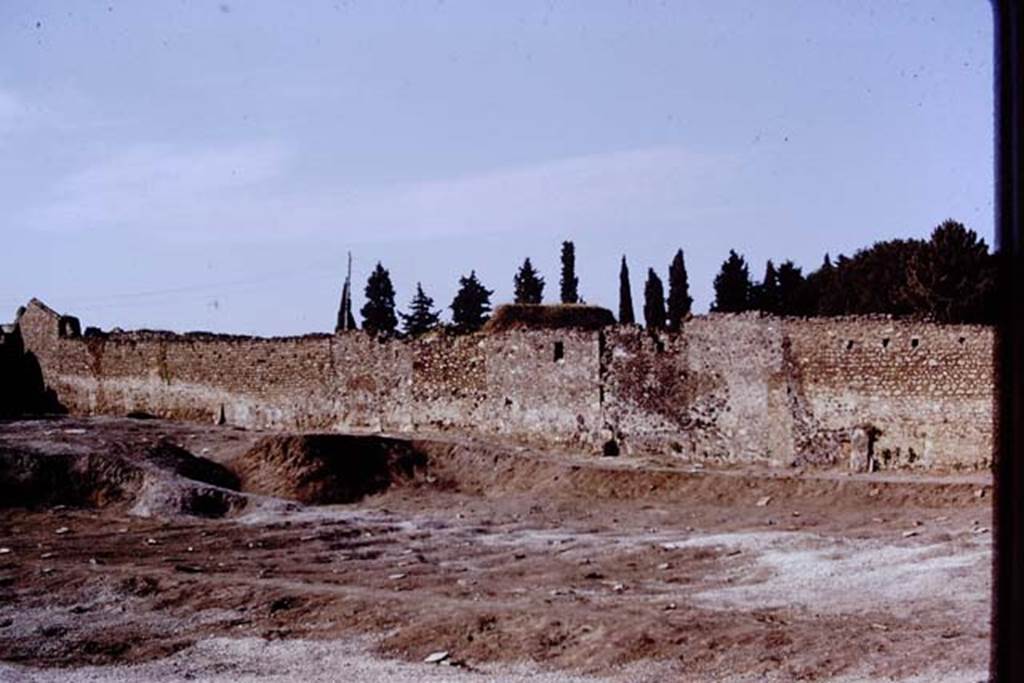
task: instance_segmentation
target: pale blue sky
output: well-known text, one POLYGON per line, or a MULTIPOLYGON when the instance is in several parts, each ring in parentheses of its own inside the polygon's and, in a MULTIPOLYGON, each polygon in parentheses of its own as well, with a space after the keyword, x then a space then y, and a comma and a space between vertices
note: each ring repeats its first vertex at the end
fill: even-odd
POLYGON ((731 247, 746 255, 759 278, 766 260, 791 258, 810 271, 827 251, 849 253, 880 238, 926 236, 943 218, 954 217, 993 241, 992 13, 984 0, 593 2, 52 2, 4 0, 0 4, 0 320, 33 295, 91 325, 282 334, 332 329, 347 250, 353 250, 357 309, 366 275, 379 258, 390 270, 404 309, 419 279, 441 308, 451 303, 459 276, 474 268, 499 302, 510 300, 514 270, 529 255, 547 279, 547 300, 557 298, 559 243, 575 240, 581 293, 588 302, 616 308, 619 257, 629 258, 637 309, 649 265, 664 273, 675 249, 685 249, 696 310, 707 310, 713 275, 731 247))

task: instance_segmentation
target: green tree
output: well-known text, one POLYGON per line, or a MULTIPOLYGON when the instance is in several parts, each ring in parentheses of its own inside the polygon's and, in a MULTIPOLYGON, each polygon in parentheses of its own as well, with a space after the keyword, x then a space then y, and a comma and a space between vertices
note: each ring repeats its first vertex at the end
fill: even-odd
POLYGON ((828 259, 819 270, 808 277, 808 285, 815 290, 816 304, 814 313, 821 315, 881 314, 904 315, 917 313, 914 305, 907 295, 907 277, 909 266, 926 246, 925 241, 896 239, 878 242, 868 248, 857 250, 851 258, 840 254, 833 265, 828 259))
POLYGON ((723 263, 719 273, 714 280, 715 300, 711 307, 711 311, 722 312, 740 312, 751 309, 751 302, 752 284, 750 279, 748 267, 744 258, 738 255, 734 250, 730 250, 728 259, 723 263))
POLYGON ((619 278, 619 317, 618 322, 623 325, 630 325, 635 324, 635 318, 633 305, 629 272, 625 256, 623 254, 621 262, 619 278))
POLYGON ((805 279, 800 268, 795 265, 791 260, 786 260, 778 266, 777 275, 779 308, 777 312, 782 315, 800 316, 808 314, 808 305, 804 297, 805 287, 805 279))
POLYGON ((753 286, 752 293, 752 307, 765 312, 776 314, 780 311, 781 305, 778 276, 777 271, 772 261, 769 259, 766 264, 765 276, 761 282, 753 286))
POLYGON ((907 278, 910 266, 922 256, 927 247, 923 240, 908 240, 896 239, 877 243, 868 249, 858 250, 851 259, 839 263, 839 280, 846 303, 843 312, 854 314, 877 313, 896 315, 908 315, 922 312, 915 309, 914 302, 907 296, 908 288, 907 278))
POLYGON ((452 320, 455 331, 459 333, 469 333, 480 329, 488 319, 491 308, 490 297, 493 291, 485 288, 476 277, 475 271, 471 271, 470 277, 460 277, 460 287, 450 307, 453 312, 452 320))
MULTIPOLYGON (((792 289, 783 283, 783 271, 779 270, 780 292, 786 312, 811 315, 887 314, 897 316, 928 316, 940 322, 993 322, 995 313, 995 256, 989 253, 988 246, 975 233, 956 221, 948 220, 935 228, 929 240, 897 239, 877 242, 870 247, 857 250, 852 257, 840 255, 833 264, 827 253, 821 267, 807 276, 793 305, 786 293, 792 289)), ((800 279, 795 265, 791 274, 794 283, 800 279)))
POLYGON ((575 253, 574 244, 570 241, 564 241, 562 244, 561 257, 561 269, 560 292, 561 302, 565 304, 572 304, 579 303, 580 299, 578 291, 578 279, 575 273, 575 253))
POLYGON ((919 250, 910 256, 906 274, 905 298, 914 312, 929 316, 940 322, 953 323, 993 322, 994 316, 995 281, 996 274, 995 261, 983 239, 960 223, 948 219, 933 230, 930 240, 919 250))
POLYGON ((812 272, 805 278, 803 290, 800 298, 806 307, 807 315, 818 316, 833 315, 831 302, 835 299, 834 292, 837 288, 837 280, 836 269, 831 260, 830 255, 825 253, 821 267, 812 272))
POLYGON ((662 281, 651 267, 648 272, 648 276, 645 286, 645 294, 644 315, 647 328, 651 330, 661 330, 666 328, 666 315, 664 290, 662 281))
POLYGON ((514 278, 515 304, 540 304, 543 298, 544 280, 533 267, 529 258, 526 258, 514 278))
POLYGON ((395 312, 395 292, 388 271, 378 262, 374 271, 370 274, 364 291, 366 302, 360 311, 363 318, 363 329, 373 335, 389 335, 393 334, 397 325, 397 320, 395 312))
POLYGON ((417 336, 438 328, 441 311, 432 310, 434 302, 432 298, 427 296, 418 281, 415 295, 409 306, 410 314, 399 313, 403 322, 404 332, 410 336, 417 336))
POLYGON ((692 299, 689 294, 688 277, 685 265, 683 252, 680 248, 675 255, 669 267, 669 291, 667 303, 667 320, 668 330, 679 331, 683 320, 691 311, 692 299))

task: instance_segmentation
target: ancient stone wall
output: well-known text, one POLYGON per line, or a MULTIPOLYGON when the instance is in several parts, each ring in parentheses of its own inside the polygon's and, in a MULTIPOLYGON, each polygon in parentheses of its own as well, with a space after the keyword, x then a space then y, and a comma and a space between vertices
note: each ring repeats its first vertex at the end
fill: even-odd
POLYGON ((634 327, 609 327, 598 331, 517 329, 466 336, 430 335, 416 340, 381 342, 360 332, 271 339, 220 335, 143 332, 79 334, 77 322, 33 300, 19 322, 25 345, 38 359, 46 384, 72 412, 123 414, 134 410, 176 418, 215 420, 248 427, 466 434, 591 452, 662 453, 688 459, 844 466, 854 456, 872 454, 878 466, 944 469, 985 467, 992 449, 992 330, 983 327, 935 325, 875 318, 837 319, 779 319, 754 314, 697 316, 687 322, 682 333, 653 335, 634 327))
POLYGON ((942 326, 908 321, 860 318, 853 319, 785 321, 784 328, 802 396, 819 432, 847 431, 858 423, 875 433, 873 451, 883 467, 917 466, 935 468, 981 465, 991 457, 994 408, 993 329, 981 326, 957 325, 942 326))

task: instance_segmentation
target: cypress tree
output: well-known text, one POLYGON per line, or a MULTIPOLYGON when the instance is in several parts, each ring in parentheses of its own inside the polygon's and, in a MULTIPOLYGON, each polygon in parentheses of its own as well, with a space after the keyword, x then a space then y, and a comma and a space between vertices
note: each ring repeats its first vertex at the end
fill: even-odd
POLYGON ((397 325, 397 320, 395 312, 395 292, 388 271, 378 262, 374 270, 369 277, 364 291, 366 302, 360 311, 363 318, 363 329, 373 335, 389 335, 393 334, 397 325))
POLYGON ((347 279, 343 286, 341 301, 338 312, 335 333, 340 332, 358 329, 351 308, 351 300, 350 283, 347 279))
POLYGON ((476 277, 475 271, 471 271, 470 277, 460 277, 460 288, 450 307, 453 311, 452 320, 455 330, 460 333, 467 333, 475 331, 481 328, 488 318, 488 314, 491 310, 490 296, 494 292, 485 288, 476 277))
POLYGON ((341 299, 337 316, 335 331, 337 333, 349 330, 356 330, 357 326, 351 310, 351 252, 348 253, 348 261, 347 272, 342 291, 341 299))
POLYGON ((572 304, 579 303, 578 283, 578 279, 575 273, 575 255, 574 244, 570 241, 564 241, 562 244, 561 257, 561 264, 562 268, 561 273, 560 288, 561 302, 565 304, 572 304))
POLYGON ((752 286, 747 265, 744 258, 738 255, 734 250, 730 250, 728 259, 723 263, 719 273, 714 280, 715 300, 710 310, 720 312, 738 312, 749 310, 751 306, 751 294, 752 286))
POLYGON ((781 308, 780 291, 778 273, 772 261, 768 259, 764 277, 761 283, 754 286, 752 300, 753 308, 766 312, 775 314, 779 312, 781 308))
POLYGON ((648 272, 648 276, 645 286, 645 294, 644 315, 647 328, 651 330, 660 330, 666 327, 666 315, 663 282, 651 267, 648 272))
POLYGON ((410 311, 408 315, 400 313, 405 333, 410 336, 417 336, 437 328, 439 324, 440 312, 432 310, 434 301, 424 293, 418 281, 416 293, 410 304, 410 311))
POLYGON ((544 281, 533 267, 529 258, 526 258, 514 278, 515 304, 540 304, 543 298, 544 281))
POLYGON ((692 300, 689 294, 688 287, 688 277, 685 266, 683 251, 679 249, 671 262, 669 270, 669 293, 667 303, 667 318, 668 330, 677 331, 681 328, 682 320, 691 312, 692 300))
POLYGON ((630 285, 629 272, 625 257, 623 254, 620 268, 619 283, 619 318, 618 322, 623 325, 630 325, 635 324, 635 319, 630 285))

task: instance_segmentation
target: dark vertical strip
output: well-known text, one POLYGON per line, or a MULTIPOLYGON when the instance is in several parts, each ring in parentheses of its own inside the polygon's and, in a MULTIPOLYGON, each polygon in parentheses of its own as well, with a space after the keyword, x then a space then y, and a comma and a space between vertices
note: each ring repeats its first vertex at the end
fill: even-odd
POLYGON ((1021 31, 1024 14, 1021 3, 1013 0, 997 0, 993 3, 995 24, 995 68, 997 135, 996 142, 996 199, 997 247, 999 251, 1001 303, 996 349, 996 367, 999 374, 998 391, 995 511, 996 523, 996 561, 994 576, 993 642, 991 672, 994 680, 1006 683, 1024 681, 1024 634, 1021 627, 1024 610, 1022 583, 1024 576, 1024 527, 1021 514, 1024 495, 1024 367, 1024 269, 1021 217, 1021 183, 1023 177, 1021 138, 1024 127, 1024 56, 1021 31))

